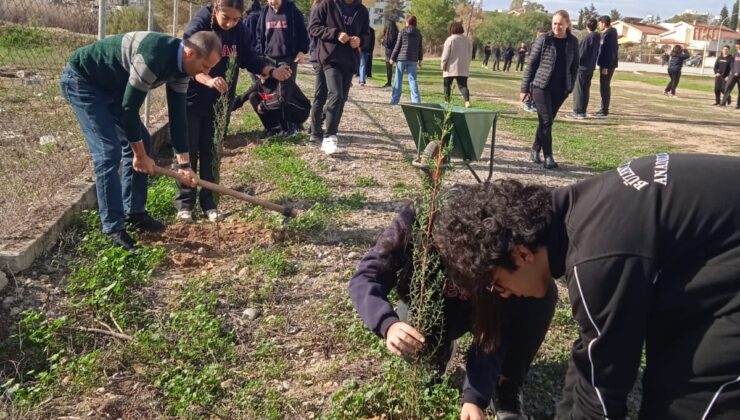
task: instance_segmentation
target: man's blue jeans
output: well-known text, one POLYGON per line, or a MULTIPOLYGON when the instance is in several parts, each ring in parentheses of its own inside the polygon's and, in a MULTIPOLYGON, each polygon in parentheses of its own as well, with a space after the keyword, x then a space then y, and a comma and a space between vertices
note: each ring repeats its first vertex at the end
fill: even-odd
MULTIPOLYGON (((136 214, 145 212, 148 174, 133 171, 133 152, 129 145, 121 122, 122 110, 120 102, 83 79, 67 64, 60 79, 61 95, 69 102, 74 111, 88 145, 94 164, 98 205, 103 232, 108 233, 117 232, 124 229, 124 214, 136 214), (118 170, 123 162, 120 176, 118 170)), ((151 141, 148 131, 140 121, 142 137, 146 151, 150 153, 151 141)))
POLYGON ((420 97, 416 78, 417 62, 413 61, 399 61, 396 64, 395 78, 394 76, 391 104, 399 104, 402 92, 402 81, 404 72, 408 73, 408 78, 410 89, 411 103, 420 103, 420 97))
POLYGON ((367 66, 369 62, 369 53, 365 52, 360 52, 359 74, 358 83, 366 83, 367 76, 367 66))

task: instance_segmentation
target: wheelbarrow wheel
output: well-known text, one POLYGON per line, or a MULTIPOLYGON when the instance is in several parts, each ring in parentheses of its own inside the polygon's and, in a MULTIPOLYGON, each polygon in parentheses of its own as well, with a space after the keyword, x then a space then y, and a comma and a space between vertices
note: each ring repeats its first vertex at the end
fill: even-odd
POLYGON ((428 169, 428 162, 436 157, 437 153, 438 155, 440 145, 438 141, 430 141, 425 147, 421 153, 412 163, 413 166, 423 169, 428 169))

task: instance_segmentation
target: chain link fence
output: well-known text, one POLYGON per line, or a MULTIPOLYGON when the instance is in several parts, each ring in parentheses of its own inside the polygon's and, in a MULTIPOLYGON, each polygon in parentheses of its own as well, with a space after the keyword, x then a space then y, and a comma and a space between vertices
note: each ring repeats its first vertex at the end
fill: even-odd
MULTIPOLYGON (((96 41, 98 37, 136 30, 154 30, 181 35, 185 25, 202 4, 184 0, 0 0, 0 180, 0 243, 26 238, 34 224, 49 217, 48 213, 60 206, 52 198, 67 182, 92 167, 87 147, 72 110, 60 96, 59 77, 71 53, 80 47, 96 41)), ((166 108, 165 89, 156 89, 150 101, 152 119, 146 112, 145 121, 154 123, 166 108)))

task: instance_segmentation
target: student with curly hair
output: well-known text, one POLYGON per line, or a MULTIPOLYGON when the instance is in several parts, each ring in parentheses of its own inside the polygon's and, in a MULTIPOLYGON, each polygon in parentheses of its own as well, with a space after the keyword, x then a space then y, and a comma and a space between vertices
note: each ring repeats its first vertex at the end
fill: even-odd
POLYGON ((506 299, 516 296, 545 297, 554 279, 564 277, 580 334, 574 344, 556 419, 624 419, 627 414, 627 398, 637 376, 644 347, 646 352, 640 419, 740 419, 740 260, 740 206, 727 204, 727 197, 740 197, 740 158, 723 156, 659 154, 625 163, 618 168, 572 185, 552 190, 511 180, 457 187, 450 192, 435 221, 433 235, 443 263, 458 287, 473 298, 475 316, 475 344, 487 349, 495 346, 497 313, 491 299, 492 293, 506 299))
MULTIPOLYGON (((349 284, 349 294, 358 313, 369 329, 384 339, 388 350, 399 356, 417 351, 428 351, 440 375, 444 374, 448 363, 454 355, 455 341, 465 333, 473 330, 472 305, 469 295, 463 293, 449 280, 444 292, 444 307, 445 323, 440 336, 423 336, 407 322, 410 284, 413 273, 413 258, 414 248, 413 227, 416 222, 416 212, 411 206, 403 210, 380 236, 376 244, 363 258, 349 284), (388 297, 394 288, 400 299, 392 304, 388 297)), ((553 315, 557 298, 557 287, 552 283, 543 299, 517 298, 503 300, 491 295, 500 307, 507 321, 502 323, 500 346, 487 352, 480 346, 474 345, 467 351, 465 380, 463 390, 461 420, 485 419, 484 412, 493 399, 497 420, 523 420, 529 418, 523 413, 521 388, 534 357, 543 341, 553 315)))

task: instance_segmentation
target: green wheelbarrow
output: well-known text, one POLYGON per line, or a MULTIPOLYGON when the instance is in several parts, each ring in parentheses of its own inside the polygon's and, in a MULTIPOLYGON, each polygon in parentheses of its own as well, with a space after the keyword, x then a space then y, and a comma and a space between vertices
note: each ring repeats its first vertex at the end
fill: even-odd
MULTIPOLYGON (((463 163, 470 171, 478 182, 483 182, 472 167, 470 163, 481 159, 490 129, 491 134, 491 148, 488 175, 485 182, 489 182, 493 172, 493 161, 496 137, 496 126, 499 115, 512 112, 498 112, 453 106, 448 108, 452 126, 449 135, 452 147, 447 158, 462 159, 463 163)), ((424 169, 426 159, 436 155, 439 145, 439 141, 429 139, 440 139, 448 106, 444 104, 428 103, 400 104, 416 145, 417 157, 413 165, 424 169)))

